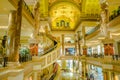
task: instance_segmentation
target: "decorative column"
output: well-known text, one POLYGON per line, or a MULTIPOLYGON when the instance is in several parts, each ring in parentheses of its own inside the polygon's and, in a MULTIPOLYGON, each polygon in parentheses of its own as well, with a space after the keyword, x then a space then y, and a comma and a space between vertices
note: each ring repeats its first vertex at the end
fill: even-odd
POLYGON ((82 33, 83 39, 82 37, 83 43, 82 49, 83 51, 83 55, 87 55, 87 49, 85 37, 85 26, 82 26, 82 33))
POLYGON ((114 67, 112 64, 102 64, 102 68, 103 72, 102 70, 103 74, 104 80, 113 80, 114 76, 112 72, 112 71, 114 67))
POLYGON ((77 37, 77 35, 75 33, 75 57, 78 51, 77 46, 77 40, 78 42, 77 37))
POLYGON ((107 70, 103 70, 103 74, 104 80, 113 80, 114 78, 114 76, 113 76, 111 71, 107 70))
POLYGON ((32 42, 30 45, 30 49, 32 56, 37 56, 38 54, 38 42, 39 36, 38 38, 39 30, 39 22, 40 24, 39 20, 40 21, 39 8, 40 4, 39 4, 38 0, 35 2, 34 8, 34 12, 33 10, 34 16, 34 21, 35 19, 34 24, 34 29, 33 36, 32 40, 31 38, 32 42))
POLYGON ((86 72, 87 68, 86 67, 86 63, 84 59, 82 62, 82 76, 85 80, 86 76, 86 72))
POLYGON ((9 22, 8 27, 9 25, 8 32, 8 37, 7 46, 8 48, 7 53, 9 62, 18 62, 19 60, 19 52, 20 40, 21 28, 22 14, 22 6, 23 0, 19 0, 18 3, 17 11, 11 11, 10 15, 9 16, 9 22))
POLYGON ((64 50, 64 34, 62 34, 62 54, 65 55, 64 50))
POLYGON ((108 80, 112 80, 112 72, 110 71, 107 72, 108 76, 108 80))
POLYGON ((33 73, 33 80, 38 80, 38 73, 39 72, 35 71, 33 73))
POLYGON ((34 26, 34 38, 37 39, 38 37, 39 28, 40 24, 39 26, 40 20, 40 14, 39 9, 40 5, 38 0, 35 2, 34 8, 34 12, 33 10, 34 16, 34 21, 35 19, 34 26))
MULTIPOLYGON (((79 55, 77 54, 78 52, 78 47, 77 44, 78 44, 77 40, 78 42, 77 35, 76 33, 74 36, 75 44, 74 42, 75 46, 75 52, 74 56, 75 56, 79 55)), ((77 68, 76 63, 77 58, 76 56, 73 60, 73 72, 77 72, 76 66, 77 68)))
POLYGON ((39 70, 37 74, 38 74, 38 80, 43 80, 41 78, 42 74, 42 70, 39 70))
POLYGON ((80 45, 81 47, 80 42, 80 35, 81 31, 79 31, 77 32, 78 42, 78 52, 80 57, 81 55, 81 48, 80 45))
POLYGON ((80 38, 81 31, 78 31, 77 33, 77 37, 78 41, 77 39, 78 43, 78 55, 79 53, 78 60, 78 69, 80 74, 80 61, 81 51, 80 38))
POLYGON ((102 71, 103 73, 103 79, 106 80, 107 80, 107 72, 106 71, 102 71))
MULTIPOLYGON (((16 35, 15 40, 15 47, 14 45, 15 55, 14 53, 15 56, 14 57, 17 57, 13 60, 15 61, 19 61, 19 55, 20 41, 21 30, 22 16, 22 10, 23 0, 19 0, 18 3, 17 13, 16 18, 17 18, 16 21, 16 31, 15 35, 16 33, 15 37, 16 35)), ((13 58, 13 56, 11 57, 13 58)))
POLYGON ((15 21, 16 17, 16 11, 15 10, 11 10, 9 16, 8 28, 7 35, 7 54, 9 59, 8 60, 13 62, 17 60, 14 58, 19 58, 15 56, 17 56, 17 54, 15 54, 15 49, 14 48, 15 44, 14 46, 15 42, 15 39, 16 35, 15 37, 16 33, 16 25, 15 21), (16 57, 13 57, 14 56, 16 57))

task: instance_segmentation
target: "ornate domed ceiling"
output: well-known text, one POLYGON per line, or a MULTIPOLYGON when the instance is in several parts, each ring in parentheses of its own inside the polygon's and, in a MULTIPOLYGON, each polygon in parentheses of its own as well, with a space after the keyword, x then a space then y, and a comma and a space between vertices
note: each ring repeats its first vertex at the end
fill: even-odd
POLYGON ((51 20, 52 23, 51 24, 52 27, 50 28, 53 30, 74 30, 80 18, 80 10, 77 6, 72 3, 68 2, 60 2, 51 7, 49 13, 51 20))

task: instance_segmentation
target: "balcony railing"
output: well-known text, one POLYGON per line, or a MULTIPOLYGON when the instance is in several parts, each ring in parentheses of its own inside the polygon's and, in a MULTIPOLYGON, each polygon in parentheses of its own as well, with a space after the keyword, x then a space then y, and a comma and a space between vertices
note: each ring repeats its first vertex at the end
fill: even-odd
MULTIPOLYGON (((27 61, 29 62, 22 63, 18 65, 10 66, 11 67, 0 68, 0 79, 3 80, 7 79, 11 77, 16 77, 20 74, 22 73, 21 77, 24 77, 24 79, 28 77, 26 76, 32 75, 30 74, 35 74, 32 72, 37 71, 38 71, 38 72, 43 69, 44 69, 55 62, 57 59, 58 61, 58 59, 61 55, 61 45, 58 41, 53 50, 42 56, 41 57, 37 56, 32 56, 32 61, 27 61)), ((20 79, 16 79, 19 80, 24 80, 22 78, 20 79)), ((13 63, 14 65, 14 62, 13 63)))

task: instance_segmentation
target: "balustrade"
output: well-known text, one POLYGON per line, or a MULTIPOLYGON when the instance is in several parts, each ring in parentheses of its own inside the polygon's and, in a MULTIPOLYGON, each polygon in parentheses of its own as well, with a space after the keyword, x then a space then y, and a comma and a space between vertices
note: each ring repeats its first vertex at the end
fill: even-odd
MULTIPOLYGON (((11 72, 14 73, 18 73, 18 74, 22 72, 18 70, 22 70, 20 69, 25 70, 21 73, 24 73, 24 76, 30 75, 28 74, 34 71, 33 69, 35 69, 32 67, 37 67, 37 69, 41 70, 47 67, 55 62, 60 56, 61 55, 60 50, 60 43, 58 43, 56 47, 55 49, 54 47, 54 50, 50 52, 49 53, 44 55, 40 57, 38 56, 34 56, 32 57, 32 61, 27 62, 23 63, 20 64, 20 65, 13 68, 11 67, 7 68, 9 67, 4 68, 0 68, 0 74, 1 80, 3 80, 7 77, 8 78, 12 76, 13 75, 7 75, 10 74, 11 72), (13 70, 15 71, 17 72, 13 72, 13 70), (17 68, 18 71, 16 71, 17 68), (5 77, 5 78, 2 77, 6 76, 5 77), (38 66, 39 65, 41 66, 38 66)), ((16 75, 17 77, 17 74, 16 75)))

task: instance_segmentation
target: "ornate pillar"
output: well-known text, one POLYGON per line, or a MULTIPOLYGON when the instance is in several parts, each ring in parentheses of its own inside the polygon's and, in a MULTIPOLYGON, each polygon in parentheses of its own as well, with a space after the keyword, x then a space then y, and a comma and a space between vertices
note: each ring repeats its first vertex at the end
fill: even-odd
POLYGON ((9 23, 8 27, 9 25, 8 32, 8 42, 7 40, 8 44, 7 42, 8 50, 7 52, 8 56, 8 60, 11 62, 18 62, 19 60, 19 52, 20 40, 21 28, 22 14, 22 6, 23 0, 19 0, 18 2, 17 11, 11 11, 9 18, 9 23))
POLYGON ((83 39, 82 37, 83 43, 82 49, 83 51, 83 55, 87 55, 87 49, 85 37, 85 26, 82 26, 82 33, 83 39))
POLYGON ((35 19, 34 27, 34 31, 33 35, 34 33, 34 38, 37 39, 38 37, 39 28, 40 24, 39 26, 40 20, 40 16, 39 12, 40 14, 39 9, 40 5, 38 1, 36 1, 34 7, 34 21, 35 19))
POLYGON ((13 58, 17 58, 19 57, 14 57, 12 56, 17 56, 17 54, 15 54, 15 49, 14 48, 15 44, 14 46, 15 42, 15 39, 16 35, 15 37, 16 33, 16 26, 15 22, 16 16, 16 11, 15 10, 11 10, 9 16, 8 28, 7 35, 7 54, 10 62, 11 60, 12 62, 17 60, 13 58))
MULTIPOLYGON (((15 40, 15 44, 14 51, 15 49, 15 54, 14 54, 16 58, 15 57, 14 61, 19 61, 19 54, 20 40, 21 29, 22 15, 22 10, 23 0, 19 0, 18 3, 17 14, 16 19, 17 17, 16 22, 16 33, 15 37, 16 35, 15 40)), ((12 56, 12 58, 13 58, 13 57, 12 56)))
MULTIPOLYGON (((39 20, 40 21, 39 8, 40 6, 38 0, 35 2, 34 8, 34 12, 33 10, 34 16, 34 21, 35 19, 34 24, 33 38, 31 39, 32 41, 31 45, 30 43, 30 48, 32 56, 37 56, 38 54, 38 44, 39 36, 38 38, 39 30, 39 22, 40 24, 39 20)), ((41 35, 40 34, 40 36, 41 36, 41 35)))
POLYGON ((103 70, 103 74, 104 80, 114 80, 114 76, 113 76, 111 71, 107 70, 103 70))
POLYGON ((62 34, 62 54, 65 55, 64 50, 64 34, 62 34))
POLYGON ((86 72, 87 68, 86 67, 86 63, 84 59, 82 62, 82 76, 85 80, 86 76, 86 72))
POLYGON ((75 33, 75 55, 76 55, 78 51, 77 46, 77 40, 78 42, 77 37, 77 35, 75 33))
MULTIPOLYGON (((75 45, 75 52, 74 56, 77 56, 78 51, 77 42, 78 44, 77 40, 78 42, 77 38, 77 34, 74 35, 75 45)), ((73 72, 77 72, 76 67, 76 62, 77 58, 74 58, 73 61, 73 72)))
POLYGON ((78 55, 79 53, 78 58, 78 69, 80 74, 80 62, 81 50, 80 37, 81 31, 78 31, 77 33, 77 37, 78 41, 77 39, 78 43, 78 55))
POLYGON ((107 72, 103 71, 103 79, 106 80, 107 80, 107 72))
POLYGON ((79 31, 77 32, 78 42, 78 51, 80 57, 81 55, 81 50, 80 39, 80 35, 81 31, 79 31))
POLYGON ((39 72, 35 71, 33 73, 33 80, 38 80, 38 73, 39 72))
POLYGON ((104 80, 113 80, 114 76, 112 72, 112 71, 114 67, 112 64, 102 64, 102 68, 103 72, 102 70, 103 74, 104 80))

